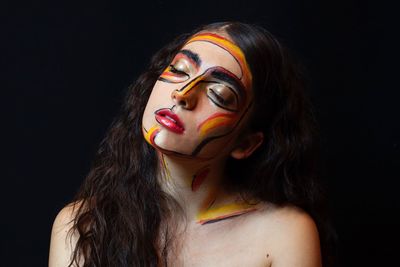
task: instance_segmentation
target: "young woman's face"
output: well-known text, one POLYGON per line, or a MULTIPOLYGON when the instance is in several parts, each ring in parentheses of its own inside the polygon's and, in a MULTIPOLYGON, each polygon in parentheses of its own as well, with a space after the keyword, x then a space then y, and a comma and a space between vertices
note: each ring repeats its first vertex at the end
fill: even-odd
POLYGON ((145 138, 149 144, 164 153, 208 159, 224 153, 229 153, 246 119, 246 115, 249 114, 253 96, 251 88, 251 74, 242 51, 234 44, 227 39, 214 33, 201 33, 192 37, 177 54, 167 68, 163 72, 154 86, 143 115, 142 125, 145 138))

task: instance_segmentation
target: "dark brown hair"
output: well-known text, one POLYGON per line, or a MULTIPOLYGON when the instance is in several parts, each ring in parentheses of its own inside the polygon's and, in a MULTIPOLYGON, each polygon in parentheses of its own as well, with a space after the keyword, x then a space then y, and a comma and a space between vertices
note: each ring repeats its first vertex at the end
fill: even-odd
POLYGON ((255 97, 254 110, 249 127, 255 131, 263 131, 266 141, 252 156, 245 160, 229 159, 229 183, 239 193, 245 193, 264 201, 272 202, 278 205, 292 204, 302 208, 312 216, 316 222, 320 233, 324 262, 327 267, 328 238, 330 231, 327 226, 317 169, 318 147, 317 133, 311 107, 305 89, 305 85, 301 69, 278 40, 267 31, 259 26, 236 22, 222 22, 203 26, 190 33, 181 35, 154 55, 148 68, 129 89, 120 113, 113 122, 99 148, 90 171, 75 199, 78 209, 71 232, 76 231, 80 234, 70 266, 77 264, 80 258, 84 260, 84 266, 152 266, 167 265, 166 260, 169 248, 169 241, 174 234, 161 227, 170 210, 177 207, 175 201, 160 189, 157 180, 158 165, 156 152, 144 140, 141 130, 142 115, 153 86, 159 76, 188 38, 199 31, 224 29, 235 43, 243 50, 252 73, 255 97), (165 242, 160 246, 160 235, 165 242))

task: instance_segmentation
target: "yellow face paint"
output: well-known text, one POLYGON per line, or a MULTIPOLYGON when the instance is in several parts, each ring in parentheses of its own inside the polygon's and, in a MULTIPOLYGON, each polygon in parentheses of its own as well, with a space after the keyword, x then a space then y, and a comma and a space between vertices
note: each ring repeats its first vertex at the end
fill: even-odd
POLYGON ((235 131, 240 130, 241 123, 245 118, 252 104, 251 74, 243 52, 231 41, 214 33, 202 33, 191 37, 174 58, 154 86, 143 116, 143 124, 146 129, 152 128, 145 134, 147 142, 164 153, 171 154, 181 157, 196 157, 200 159, 209 159, 215 157, 223 150, 229 150, 227 144, 231 145, 230 141, 235 131), (159 129, 153 128, 154 122, 160 125, 159 129), (235 116, 221 115, 225 113, 237 114, 235 116), (222 114, 212 118, 217 112, 222 114), (154 130, 156 138, 151 138, 154 130))
POLYGON ((227 125, 231 124, 237 116, 235 115, 237 114, 216 113, 208 118, 204 121, 198 126, 198 130, 200 133, 200 137, 202 138, 206 135, 212 130, 220 126, 227 125))
POLYGON ((194 35, 186 44, 197 41, 203 41, 212 43, 220 47, 230 53, 237 61, 240 66, 242 73, 241 77, 239 77, 240 80, 244 79, 243 83, 247 87, 251 87, 252 77, 251 72, 242 50, 235 44, 223 37, 214 33, 199 33, 201 34, 194 35))
POLYGON ((154 145, 154 138, 158 131, 159 131, 160 127, 157 125, 152 126, 147 132, 145 132, 144 136, 146 141, 151 145, 154 145))

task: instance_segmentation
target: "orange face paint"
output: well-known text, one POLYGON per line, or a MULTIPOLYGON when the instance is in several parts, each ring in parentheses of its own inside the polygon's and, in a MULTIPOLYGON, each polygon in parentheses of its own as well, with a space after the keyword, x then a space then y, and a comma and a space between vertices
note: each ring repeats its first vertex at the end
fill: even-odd
POLYGON ((233 56, 240 66, 242 73, 241 77, 238 78, 243 81, 244 85, 248 88, 250 88, 252 80, 252 77, 250 69, 245 58, 245 56, 240 48, 229 40, 217 34, 213 33, 201 33, 193 36, 186 44, 197 41, 201 41, 208 42, 212 43, 220 47, 225 50, 233 56))
MULTIPOLYGON (((160 124, 155 133, 157 137, 152 139, 149 132, 145 140, 164 153, 176 155, 182 157, 195 157, 201 159, 208 159, 214 157, 223 149, 228 149, 232 135, 245 117, 252 103, 251 74, 243 52, 231 41, 215 33, 203 33, 192 36, 175 56, 173 60, 161 75, 155 84, 143 116, 143 124, 147 130, 156 123, 160 124), (161 109, 168 109, 179 118, 183 125, 188 126, 178 133, 160 122, 157 111, 161 109), (223 115, 230 113, 235 115, 223 115)), ((170 115, 164 116, 163 120, 168 120, 173 124, 175 119, 170 115)))
POLYGON ((143 128, 145 132, 144 136, 146 141, 151 145, 154 145, 154 138, 159 131, 160 131, 160 127, 158 125, 154 125, 147 131, 143 128))
POLYGON ((221 126, 228 125, 232 124, 235 120, 237 116, 236 114, 219 113, 215 113, 202 122, 197 128, 200 133, 200 137, 204 137, 207 133, 216 128, 221 126))
POLYGON ((159 77, 159 80, 171 82, 169 83, 180 83, 185 81, 189 79, 189 77, 188 75, 176 73, 172 71, 172 67, 170 66, 168 66, 159 77))

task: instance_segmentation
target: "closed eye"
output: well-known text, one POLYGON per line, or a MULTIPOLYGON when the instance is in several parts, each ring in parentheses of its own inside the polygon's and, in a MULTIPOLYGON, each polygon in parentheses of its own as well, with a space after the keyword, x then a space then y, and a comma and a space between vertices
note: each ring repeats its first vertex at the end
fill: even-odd
POLYGON ((213 99, 214 99, 221 104, 225 104, 225 99, 217 93, 212 89, 209 89, 209 93, 211 94, 213 99))
POLYGON ((176 74, 189 76, 190 75, 185 72, 177 69, 174 65, 170 65, 169 67, 169 71, 176 74))
POLYGON ((230 111, 237 111, 238 109, 238 101, 237 96, 232 89, 227 86, 220 84, 213 84, 207 88, 207 97, 217 106, 230 111))
POLYGON ((190 75, 183 70, 182 71, 181 65, 179 68, 176 66, 172 64, 168 66, 160 76, 158 79, 164 82, 173 83, 181 83, 189 79, 190 77, 190 75))

